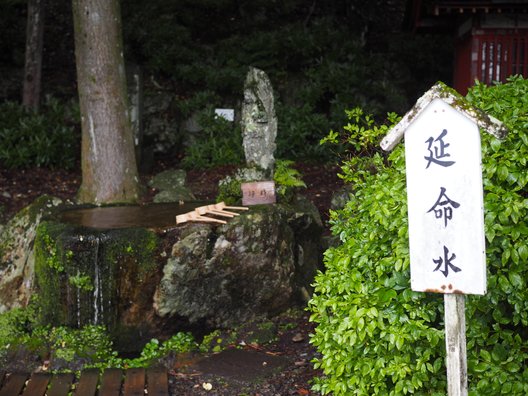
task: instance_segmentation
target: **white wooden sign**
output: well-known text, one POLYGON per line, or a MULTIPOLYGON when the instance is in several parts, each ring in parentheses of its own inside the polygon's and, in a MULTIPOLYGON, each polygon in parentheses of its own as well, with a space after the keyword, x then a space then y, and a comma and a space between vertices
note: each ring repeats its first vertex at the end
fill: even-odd
POLYGON ((391 150, 405 136, 411 276, 411 288, 416 291, 444 293, 446 357, 449 396, 468 396, 465 327, 465 294, 486 294, 486 277, 482 179, 481 172, 481 151, 479 126, 501 139, 508 133, 502 123, 468 104, 465 100, 442 83, 437 83, 418 100, 416 104, 388 134, 381 143, 383 150, 391 150))
POLYGON ((413 291, 466 294, 486 294, 486 273, 483 210, 483 194, 481 166, 481 149, 479 128, 472 120, 438 98, 432 101, 408 127, 405 132, 405 145, 408 203, 410 257, 411 267, 411 287, 413 291))
POLYGON ((218 118, 219 117, 226 119, 228 121, 233 122, 235 117, 234 110, 235 109, 230 109, 219 108, 215 109, 215 114, 218 118))

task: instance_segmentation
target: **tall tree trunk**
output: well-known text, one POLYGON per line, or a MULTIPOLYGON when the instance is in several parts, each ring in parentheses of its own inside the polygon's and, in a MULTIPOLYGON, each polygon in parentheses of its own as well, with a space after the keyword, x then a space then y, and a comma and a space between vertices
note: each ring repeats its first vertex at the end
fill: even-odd
POLYGON ((82 183, 78 196, 79 202, 101 204, 124 202, 137 202, 139 194, 139 185, 132 133, 127 104, 126 79, 124 64, 119 0, 73 0, 73 6, 75 37, 75 47, 82 130, 82 183))
POLYGON ((40 99, 43 38, 44 24, 44 20, 45 0, 28 0, 27 13, 26 43, 25 56, 25 63, 22 102, 25 107, 37 111, 39 107, 40 99))

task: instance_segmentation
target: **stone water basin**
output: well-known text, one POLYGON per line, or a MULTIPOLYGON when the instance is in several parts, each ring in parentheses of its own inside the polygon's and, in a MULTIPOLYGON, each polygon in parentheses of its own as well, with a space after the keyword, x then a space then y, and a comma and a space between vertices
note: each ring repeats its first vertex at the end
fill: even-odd
POLYGON ((222 225, 197 223, 176 224, 175 217, 208 203, 201 202, 89 208, 66 208, 43 218, 38 227, 34 245, 35 259, 35 275, 45 321, 50 324, 80 327, 90 324, 103 324, 119 340, 126 344, 139 337, 152 337, 160 329, 209 328, 231 328, 258 317, 274 315, 298 303, 305 303, 314 276, 321 262, 321 221, 316 208, 308 201, 299 199, 292 203, 254 206, 222 225))
POLYGON ((132 228, 138 227, 154 229, 166 229, 174 227, 176 224, 175 217, 193 210, 199 206, 207 205, 213 203, 206 201, 195 201, 191 202, 171 203, 163 203, 143 205, 112 206, 108 207, 73 208, 62 211, 57 215, 58 221, 96 229, 109 229, 132 228))
POLYGON ((155 336, 159 322, 153 308, 153 296, 162 276, 162 271, 168 254, 164 249, 168 233, 177 228, 175 216, 190 211, 206 202, 170 203, 159 204, 99 207, 76 207, 66 206, 43 218, 38 227, 34 245, 35 255, 35 272, 44 319, 48 324, 76 327, 95 324, 107 326, 119 350, 125 350, 130 347, 136 348, 139 339, 155 336))

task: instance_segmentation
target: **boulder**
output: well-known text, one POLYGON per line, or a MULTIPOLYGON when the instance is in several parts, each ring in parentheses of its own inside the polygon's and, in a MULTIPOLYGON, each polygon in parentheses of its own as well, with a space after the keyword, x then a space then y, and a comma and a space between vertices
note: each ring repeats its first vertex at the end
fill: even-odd
POLYGON ((23 307, 28 303, 34 288, 34 267, 35 261, 33 251, 33 245, 37 227, 43 215, 61 203, 60 199, 48 196, 42 196, 12 218, 0 231, 0 312, 4 312, 13 308, 23 307))
POLYGON ((192 224, 184 226, 181 237, 173 246, 154 298, 156 313, 162 317, 186 317, 190 323, 204 323, 210 327, 232 327, 257 317, 276 314, 289 308, 293 304, 305 301, 309 294, 310 285, 321 261, 321 244, 322 224, 317 210, 306 200, 300 199, 290 205, 282 204, 255 206, 249 211, 231 220, 225 225, 192 224))
POLYGON ((186 185, 186 171, 179 169, 170 169, 155 175, 149 183, 149 186, 160 191, 155 196, 152 200, 156 203, 177 202, 182 201, 197 200, 191 191, 186 185))
POLYGON ((177 186, 180 187, 185 186, 186 180, 186 172, 181 169, 170 169, 159 173, 152 178, 149 183, 149 186, 161 190, 165 190, 173 188, 177 186))
POLYGON ((178 186, 167 190, 161 191, 153 197, 153 203, 165 203, 185 201, 192 201, 197 199, 188 188, 180 186, 179 188, 178 186))

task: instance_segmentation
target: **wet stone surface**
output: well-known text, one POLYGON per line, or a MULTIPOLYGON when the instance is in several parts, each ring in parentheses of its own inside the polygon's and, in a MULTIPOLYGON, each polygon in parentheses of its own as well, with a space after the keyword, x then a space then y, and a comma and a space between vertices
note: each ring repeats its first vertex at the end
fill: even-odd
POLYGON ((60 221, 85 227, 99 229, 115 229, 124 228, 143 227, 151 229, 165 229, 176 226, 175 216, 194 210, 197 206, 207 205, 211 203, 210 201, 194 201, 196 202, 176 203, 153 203, 141 206, 134 205, 126 206, 102 207, 66 210, 57 215, 60 221))

